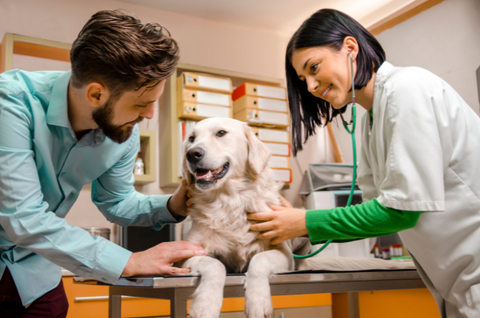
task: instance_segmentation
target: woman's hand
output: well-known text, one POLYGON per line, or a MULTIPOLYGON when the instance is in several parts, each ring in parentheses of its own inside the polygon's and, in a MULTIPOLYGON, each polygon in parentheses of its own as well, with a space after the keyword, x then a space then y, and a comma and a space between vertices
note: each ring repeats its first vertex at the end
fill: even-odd
POLYGON ((268 212, 264 212, 252 213, 247 216, 249 220, 264 221, 262 222, 251 225, 250 230, 253 231, 258 231, 262 233, 257 236, 258 239, 273 239, 270 244, 275 245, 292 238, 302 236, 308 233, 306 226, 306 210, 296 209, 285 199, 281 195, 280 198, 283 206, 278 206, 274 205, 268 206, 274 211, 268 212))

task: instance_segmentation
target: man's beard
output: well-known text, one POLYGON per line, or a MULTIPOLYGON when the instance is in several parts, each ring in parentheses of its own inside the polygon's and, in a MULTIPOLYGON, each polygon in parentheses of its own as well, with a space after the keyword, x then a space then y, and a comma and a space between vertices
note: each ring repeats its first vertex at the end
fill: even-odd
MULTIPOLYGON (((114 115, 113 112, 113 102, 110 98, 103 106, 93 112, 92 117, 95 122, 103 132, 105 136, 109 138, 116 143, 120 144, 128 140, 132 133, 133 127, 124 127, 128 124, 133 123, 131 122, 121 125, 115 125, 112 123, 114 115)), ((144 117, 140 117, 132 122, 138 123, 142 121, 144 117)))

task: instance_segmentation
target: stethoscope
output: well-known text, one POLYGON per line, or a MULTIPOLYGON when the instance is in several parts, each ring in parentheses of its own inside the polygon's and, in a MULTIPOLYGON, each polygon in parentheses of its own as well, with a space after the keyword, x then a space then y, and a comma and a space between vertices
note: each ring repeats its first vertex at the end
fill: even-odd
MULTIPOLYGON (((346 207, 350 206, 353 196, 355 188, 357 169, 356 145, 355 138, 356 116, 355 93, 354 85, 353 62, 353 57, 351 52, 349 52, 351 68, 352 95, 351 121, 348 124, 343 117, 342 113, 340 113, 341 118, 345 129, 351 136, 352 140, 353 156, 353 174, 352 183, 348 200, 346 207), (348 126, 348 125, 352 125, 351 131, 348 126)), ((293 257, 299 259, 303 259, 311 257, 318 254, 326 248, 333 240, 327 240, 324 245, 314 252, 310 254, 304 255, 299 255, 293 254, 293 257)))

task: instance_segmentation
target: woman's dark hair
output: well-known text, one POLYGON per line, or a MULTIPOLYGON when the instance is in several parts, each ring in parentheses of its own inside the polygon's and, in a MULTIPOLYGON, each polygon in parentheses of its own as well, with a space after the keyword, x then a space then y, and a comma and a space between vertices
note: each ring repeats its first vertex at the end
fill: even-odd
POLYGON ((347 105, 338 110, 332 107, 330 103, 314 96, 308 91, 306 83, 300 80, 292 64, 292 54, 299 49, 320 46, 326 46, 339 51, 343 44, 345 37, 350 36, 356 39, 360 48, 356 59, 357 63, 357 72, 355 76, 355 90, 364 87, 385 60, 385 52, 377 40, 367 30, 351 17, 341 12, 331 9, 323 9, 316 12, 302 24, 289 41, 286 52, 286 73, 290 112, 292 121, 292 134, 293 154, 296 155, 298 151, 302 150, 302 144, 306 142, 309 136, 314 135, 316 126, 326 125, 340 113, 345 112, 347 105), (303 127, 304 140, 302 142, 302 123, 303 127))
POLYGON ((118 10, 105 10, 95 13, 85 25, 74 42, 70 54, 72 69, 72 85, 79 87, 95 81, 102 83, 111 92, 111 96, 115 99, 120 97, 125 90, 139 89, 143 87, 151 88, 171 75, 175 69, 179 59, 179 51, 177 43, 166 29, 156 23, 141 24, 140 20, 118 10))

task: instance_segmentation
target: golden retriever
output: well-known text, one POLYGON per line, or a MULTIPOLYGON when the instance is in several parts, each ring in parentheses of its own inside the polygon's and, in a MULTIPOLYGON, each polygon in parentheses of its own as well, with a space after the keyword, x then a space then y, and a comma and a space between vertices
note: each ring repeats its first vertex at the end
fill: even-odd
MULTIPOLYGON (((312 249, 308 238, 295 238, 272 247, 268 240, 256 240, 258 233, 249 231, 251 223, 247 218, 248 212, 271 211, 269 204, 280 205, 279 192, 282 185, 273 180, 273 170, 267 165, 270 154, 269 149, 258 140, 245 123, 233 119, 217 118, 209 118, 196 124, 192 132, 184 143, 183 173, 186 180, 188 190, 192 195, 189 214, 192 219, 192 226, 187 239, 201 245, 208 252, 208 256, 196 256, 185 261, 181 266, 191 268, 191 274, 203 276, 194 296, 190 309, 191 318, 203 318, 218 317, 221 310, 226 273, 246 273, 245 288, 245 312, 248 318, 258 318, 271 317, 273 310, 270 293, 269 278, 274 273, 292 271, 296 269, 330 269, 337 268, 342 270, 369 269, 367 263, 359 264, 341 263, 331 258, 324 258, 323 265, 318 262, 319 258, 304 260, 295 260, 291 253, 306 254, 312 249)), ((379 268, 376 263, 373 268, 379 268)), ((389 264, 389 268, 396 267, 389 264)))

